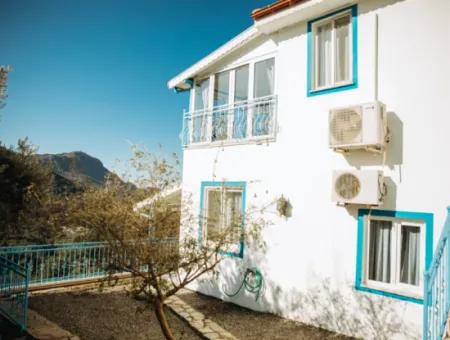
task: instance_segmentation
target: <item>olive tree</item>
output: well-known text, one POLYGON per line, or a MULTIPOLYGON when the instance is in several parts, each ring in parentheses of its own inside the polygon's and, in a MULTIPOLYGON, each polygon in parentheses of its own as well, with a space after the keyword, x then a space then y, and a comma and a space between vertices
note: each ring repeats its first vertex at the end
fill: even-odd
POLYGON ((134 190, 123 186, 117 178, 111 178, 104 187, 90 189, 77 195, 68 201, 68 207, 65 213, 65 224, 84 229, 90 238, 106 241, 113 255, 108 263, 109 273, 128 273, 131 277, 130 292, 134 296, 139 296, 152 306, 166 339, 175 339, 167 320, 163 306, 166 299, 207 273, 215 271, 223 257, 223 252, 230 251, 237 241, 252 242, 253 246, 264 247, 259 234, 264 225, 263 210, 246 211, 244 222, 243 215, 235 215, 226 225, 216 229, 215 233, 206 239, 201 240, 198 236, 198 224, 216 222, 207 221, 195 214, 189 194, 184 193, 182 201, 176 204, 164 193, 180 183, 179 163, 176 159, 154 154, 134 148, 134 155, 130 163, 132 171, 127 172, 137 185, 138 189, 134 190))

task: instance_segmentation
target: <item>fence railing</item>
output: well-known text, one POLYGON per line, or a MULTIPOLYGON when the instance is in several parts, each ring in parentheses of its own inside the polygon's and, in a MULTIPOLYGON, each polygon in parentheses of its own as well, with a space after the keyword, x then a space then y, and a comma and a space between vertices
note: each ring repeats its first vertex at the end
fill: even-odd
POLYGON ((429 269, 424 276, 424 307, 423 330, 423 340, 442 340, 448 320, 450 308, 450 244, 450 208, 449 206, 447 218, 434 254, 432 263, 429 269))
MULTIPOLYGON (((0 255, 12 262, 20 266, 28 266, 29 274, 29 283, 31 286, 59 282, 92 279, 104 277, 111 273, 111 265, 120 261, 123 263, 127 261, 135 261, 135 257, 115 250, 105 242, 82 242, 80 243, 69 243, 38 245, 17 246, 7 247, 0 247, 0 255)), ((149 242, 153 251, 163 253, 174 253, 178 247, 177 238, 169 238, 164 240, 144 240, 141 242, 149 242)))
POLYGON ((182 136, 182 143, 184 147, 198 145, 223 144, 237 142, 244 142, 252 140, 265 140, 275 138, 276 129, 277 95, 273 95, 255 99, 237 102, 232 104, 219 106, 213 108, 184 113, 182 136))
POLYGON ((85 242, 83 243, 72 243, 22 246, 4 247, 0 248, 0 255, 12 262, 22 266, 27 265, 30 273, 29 284, 43 284, 70 280, 94 278, 100 277, 106 275, 105 268, 112 255, 106 243, 100 242, 85 242))
POLYGON ((9 260, 2 256, 0 256, 0 313, 2 314, 12 321, 20 326, 22 330, 26 330, 27 327, 28 293, 29 273, 27 265, 21 266, 9 260))

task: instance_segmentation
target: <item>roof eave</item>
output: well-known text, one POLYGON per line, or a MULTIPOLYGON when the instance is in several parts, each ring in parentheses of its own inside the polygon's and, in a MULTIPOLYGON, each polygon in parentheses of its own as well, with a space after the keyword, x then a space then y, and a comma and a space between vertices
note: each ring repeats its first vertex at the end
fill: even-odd
POLYGON ((175 88, 179 88, 181 89, 186 87, 185 82, 187 79, 194 78, 195 76, 225 57, 235 51, 243 45, 256 38, 261 34, 253 25, 205 57, 184 71, 168 81, 167 85, 169 89, 175 88))

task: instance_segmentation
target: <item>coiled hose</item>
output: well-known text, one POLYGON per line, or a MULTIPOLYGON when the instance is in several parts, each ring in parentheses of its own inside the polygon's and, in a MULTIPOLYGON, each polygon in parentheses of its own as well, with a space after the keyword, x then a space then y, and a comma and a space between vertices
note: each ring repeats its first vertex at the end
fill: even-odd
POLYGON ((255 301, 258 301, 259 297, 260 297, 263 285, 263 277, 261 273, 258 269, 254 268, 248 268, 245 273, 243 280, 241 284, 235 293, 231 294, 224 292, 228 297, 233 297, 237 295, 243 288, 252 294, 256 294, 255 301))

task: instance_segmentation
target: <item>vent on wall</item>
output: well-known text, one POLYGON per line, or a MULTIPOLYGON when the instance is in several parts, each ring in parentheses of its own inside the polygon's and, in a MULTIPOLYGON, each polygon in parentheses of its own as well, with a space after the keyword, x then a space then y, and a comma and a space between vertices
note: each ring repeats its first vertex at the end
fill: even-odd
POLYGON ((381 204, 386 193, 384 184, 382 171, 374 170, 336 170, 333 172, 332 191, 332 201, 341 204, 353 204, 372 205, 376 206, 381 204))
POLYGON ((329 146, 336 151, 348 151, 356 149, 364 149, 378 152, 384 150, 387 139, 387 129, 385 105, 378 101, 376 102, 354 106, 332 109, 329 113, 329 146))

